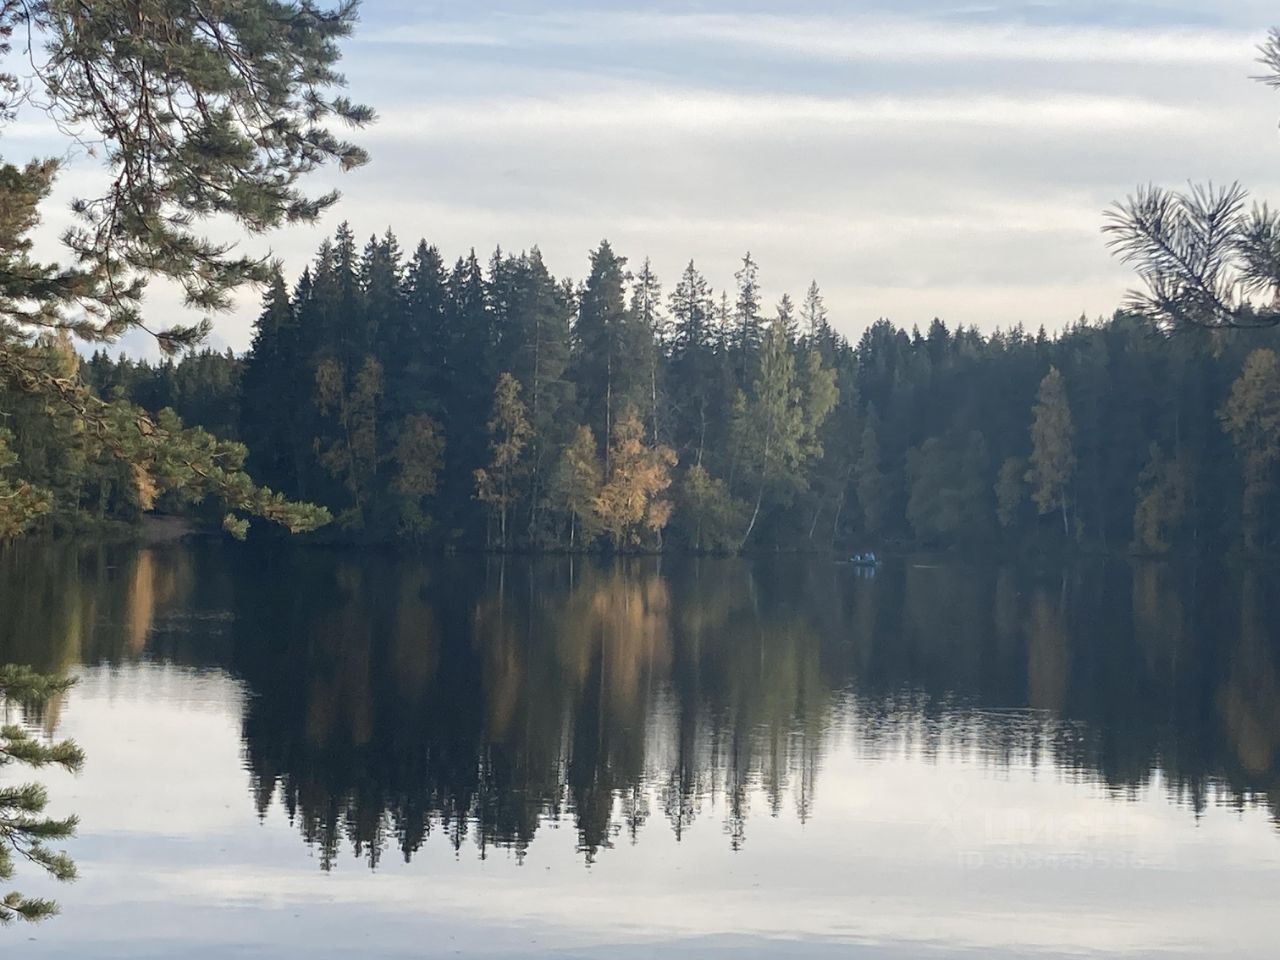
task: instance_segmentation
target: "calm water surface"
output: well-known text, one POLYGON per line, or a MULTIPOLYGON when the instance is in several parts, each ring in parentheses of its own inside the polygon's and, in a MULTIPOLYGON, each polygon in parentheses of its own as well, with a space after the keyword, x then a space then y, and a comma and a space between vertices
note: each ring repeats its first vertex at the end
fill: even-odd
MULTIPOLYGON (((0 929, 0 955, 38 958, 663 957, 1274 957, 1280 926, 1280 573, 1248 567, 1106 564, 1036 569, 893 562, 874 574, 827 562, 483 560, 427 561, 212 545, 81 551, 30 544, 0 555, 0 659, 73 672, 81 683, 32 722, 82 743, 89 760, 81 776, 49 775, 56 811, 80 814, 79 883, 53 889, 64 915, 43 926, 0 929)), ((18 877, 31 894, 47 888, 28 870, 18 877)))

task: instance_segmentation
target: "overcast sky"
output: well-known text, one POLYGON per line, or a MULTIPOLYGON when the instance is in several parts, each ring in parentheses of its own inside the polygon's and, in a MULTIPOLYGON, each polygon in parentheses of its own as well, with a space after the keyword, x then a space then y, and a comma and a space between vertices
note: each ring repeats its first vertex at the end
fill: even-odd
MULTIPOLYGON (((392 227, 407 248, 425 235, 451 260, 474 245, 481 253, 539 245, 555 273, 581 278, 589 250, 606 236, 634 264, 650 255, 668 288, 691 257, 718 287, 728 285, 746 249, 758 260, 769 301, 819 280, 838 328, 852 335, 882 315, 908 327, 940 316, 950 324, 1060 326, 1079 316, 1111 313, 1129 284, 1129 273, 1111 260, 1099 232, 1104 207, 1139 184, 1238 179, 1273 199, 1280 198, 1280 95, 1251 80, 1256 46, 1280 12, 1256 0, 948 3, 936 0, 882 2, 518 3, 425 4, 400 0, 365 0, 361 27, 344 60, 353 97, 377 108, 381 121, 359 137, 374 157, 368 168, 336 178, 346 198, 321 226, 274 235, 268 242, 295 273, 342 218, 363 238, 392 227)), ((218 323, 218 342, 246 347, 257 296, 218 323)), ((174 314, 172 295, 157 290, 147 310, 157 324, 174 314)), ((72 170, 57 199, 65 204, 77 177, 72 170)))

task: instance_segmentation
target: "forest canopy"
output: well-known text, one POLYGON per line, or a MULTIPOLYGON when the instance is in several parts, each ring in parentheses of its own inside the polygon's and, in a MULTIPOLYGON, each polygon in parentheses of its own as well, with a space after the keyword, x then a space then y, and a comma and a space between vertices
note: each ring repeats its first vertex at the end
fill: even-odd
MULTIPOLYGON (((246 444, 250 473, 288 497, 321 505, 338 521, 317 535, 352 543, 401 542, 466 549, 737 551, 741 549, 843 550, 884 543, 943 548, 1107 549, 1150 553, 1240 549, 1265 553, 1277 545, 1274 450, 1280 449, 1280 334, 1272 330, 1168 330, 1156 319, 1122 312, 1107 320, 1080 320, 1055 335, 1018 327, 988 334, 936 320, 923 332, 876 321, 852 344, 833 328, 818 285, 766 307, 755 258, 744 256, 731 289, 719 293, 693 262, 666 289, 646 260, 634 268, 606 242, 591 253, 581 283, 551 275, 538 250, 447 259, 425 240, 406 254, 391 233, 360 243, 343 225, 298 278, 272 277, 247 354, 196 352, 156 365, 98 352, 83 362, 82 379, 95 394, 190 423, 216 441, 246 444)), ((50 503, 46 525, 66 529, 101 518, 132 519, 148 508, 186 512, 178 495, 142 499, 128 474, 70 459, 75 428, 47 410, 16 408, 8 445, 21 458, 6 482, 40 490, 50 503)))

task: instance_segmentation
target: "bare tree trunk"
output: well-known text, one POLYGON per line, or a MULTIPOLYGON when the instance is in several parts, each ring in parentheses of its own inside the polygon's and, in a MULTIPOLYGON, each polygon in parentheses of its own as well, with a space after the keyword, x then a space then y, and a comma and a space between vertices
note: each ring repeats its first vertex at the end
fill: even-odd
POLYGON ((655 446, 659 443, 658 434, 658 407, 656 385, 657 355, 657 345, 655 341, 651 354, 651 406, 652 428, 652 442, 655 446))
POLYGON ((611 458, 612 398, 612 338, 610 338, 607 349, 606 366, 605 430, 604 444, 605 448, 605 475, 608 476, 611 458))
POLYGON ((740 549, 744 549, 753 531, 757 521, 762 501, 764 489, 764 485, 762 481, 759 489, 750 523, 742 539, 740 549))
POLYGON ((705 442, 707 423, 705 398, 700 401, 700 426, 699 439, 696 462, 698 466, 702 465, 705 442))

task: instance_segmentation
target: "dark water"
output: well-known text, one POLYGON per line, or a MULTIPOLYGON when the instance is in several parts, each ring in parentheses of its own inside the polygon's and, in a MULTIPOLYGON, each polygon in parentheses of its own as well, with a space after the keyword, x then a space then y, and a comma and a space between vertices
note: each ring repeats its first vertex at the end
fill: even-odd
MULTIPOLYGON (((874 574, 827 562, 472 560, 442 562, 212 546, 86 551, 29 544, 0 555, 0 659, 75 672, 81 684, 34 721, 85 746, 89 763, 80 777, 48 776, 57 811, 80 814, 79 883, 54 890, 64 915, 44 926, 0 929, 0 955, 31 957, 754 957, 1273 956, 1280 925, 1280 572, 1225 565, 1088 564, 1064 570, 892 562, 874 574)), ((28 893, 46 889, 28 870, 18 876, 28 893)))

